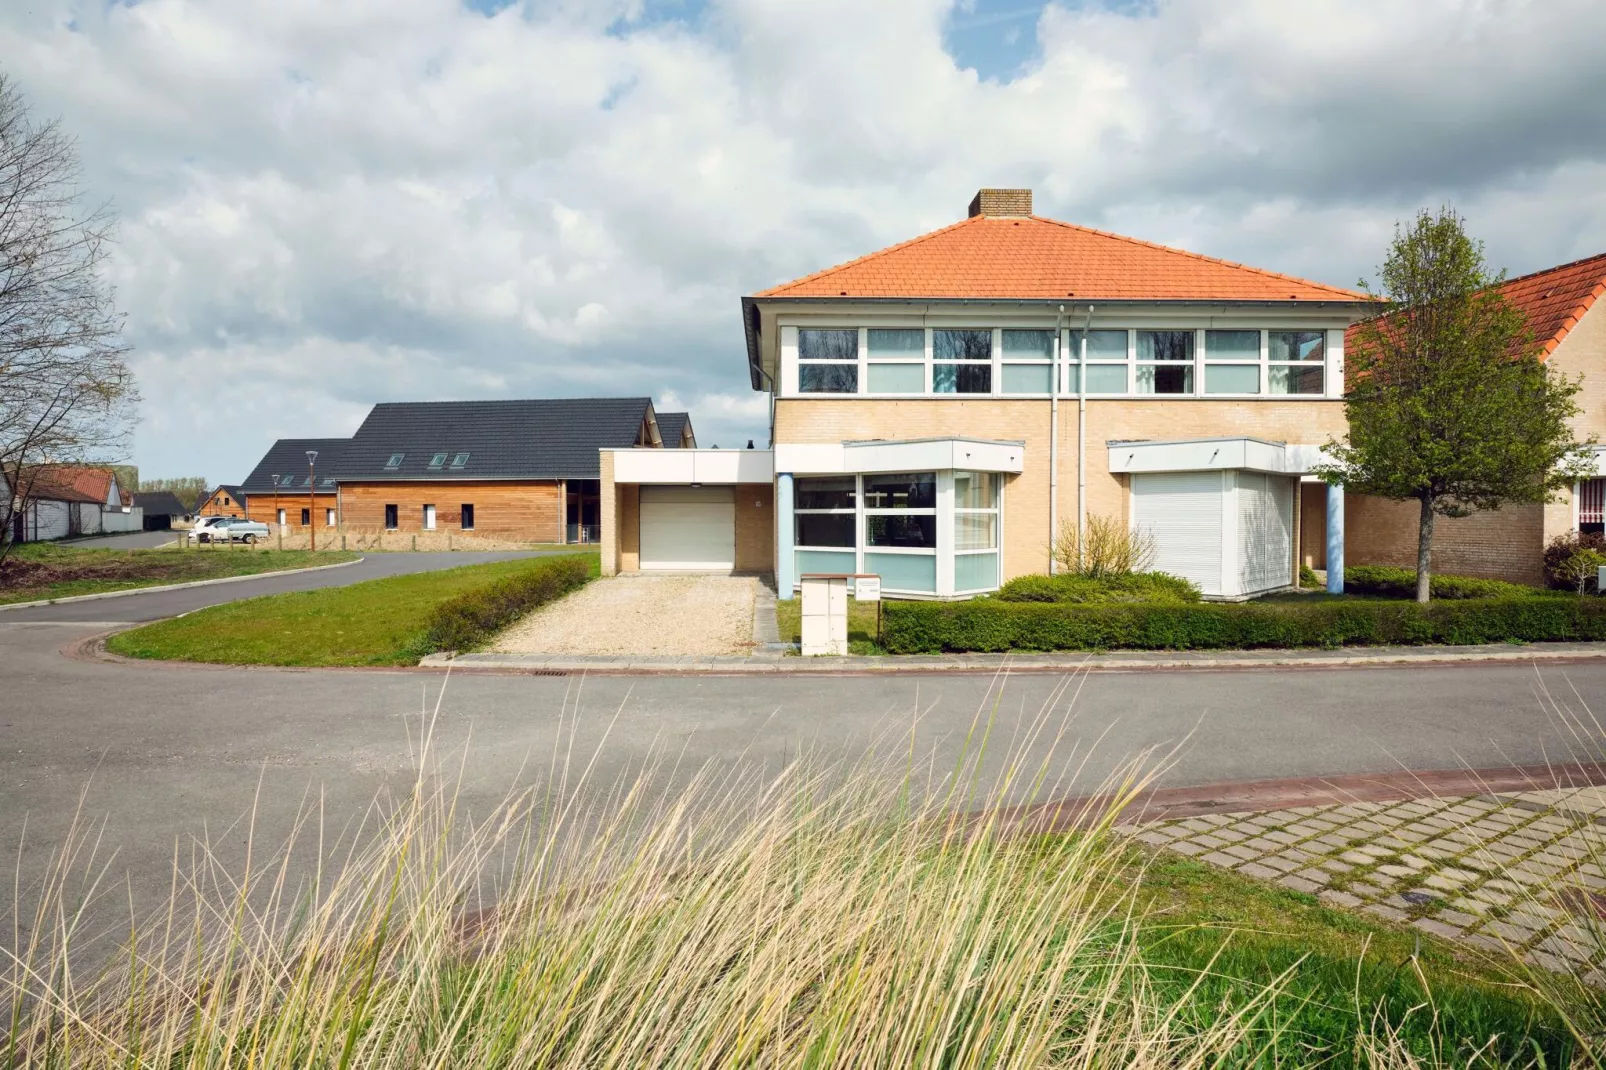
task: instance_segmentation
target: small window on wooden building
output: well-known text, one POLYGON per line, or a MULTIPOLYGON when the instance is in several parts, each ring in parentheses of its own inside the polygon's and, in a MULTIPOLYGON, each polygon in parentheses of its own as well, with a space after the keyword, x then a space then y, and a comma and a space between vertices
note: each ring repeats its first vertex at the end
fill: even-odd
POLYGON ((395 530, 398 526, 398 506, 395 504, 386 504, 384 508, 385 510, 385 528, 388 530, 395 530))
POLYGON ((465 503, 461 505, 461 528, 465 531, 474 530, 475 524, 474 509, 474 505, 469 503, 465 503))

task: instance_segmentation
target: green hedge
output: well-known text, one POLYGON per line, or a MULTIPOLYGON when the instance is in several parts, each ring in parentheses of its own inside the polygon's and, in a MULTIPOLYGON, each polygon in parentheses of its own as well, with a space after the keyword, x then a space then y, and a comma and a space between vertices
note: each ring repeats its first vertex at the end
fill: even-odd
POLYGON ((1019 602, 1094 604, 1121 603, 1160 603, 1179 604, 1198 602, 1201 598, 1198 588, 1188 580, 1160 572, 1124 574, 1097 578, 1067 573, 1053 575, 1033 574, 1017 577, 1005 583, 994 597, 1004 601, 1019 602))
MULTIPOLYGON (((1345 590, 1350 593, 1414 599, 1416 592, 1416 573, 1412 569, 1382 566, 1357 566, 1345 568, 1345 590)), ((1501 580, 1449 575, 1432 575, 1430 579, 1430 592, 1433 599, 1457 600, 1462 599, 1530 596, 1538 593, 1538 589, 1501 580)))
POLYGON ((1154 649, 1159 650, 1336 647, 1351 645, 1481 644, 1514 641, 1597 641, 1606 639, 1606 599, 1533 595, 1428 603, 1377 600, 1243 603, 1077 605, 1003 602, 993 598, 959 602, 888 602, 885 607, 883 644, 890 653, 905 654, 961 651, 1154 649))
POLYGON ((540 560, 529 570, 454 597, 437 605, 428 615, 424 653, 443 651, 468 651, 482 644, 499 631, 533 610, 582 586, 591 579, 594 558, 587 556, 563 556, 540 560))

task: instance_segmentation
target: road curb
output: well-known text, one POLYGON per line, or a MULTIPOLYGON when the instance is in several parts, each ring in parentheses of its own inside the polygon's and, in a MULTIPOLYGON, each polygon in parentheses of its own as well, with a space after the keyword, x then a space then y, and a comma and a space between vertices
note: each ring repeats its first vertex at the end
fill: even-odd
POLYGON ((1585 661, 1606 658, 1606 642, 1513 647, 1507 644, 1476 647, 1355 649, 1332 653, 1276 652, 1201 652, 1197 653, 1044 655, 864 656, 806 658, 773 656, 685 657, 591 657, 500 654, 435 654, 424 657, 418 667, 440 671, 518 674, 587 673, 597 675, 854 675, 1042 673, 1232 670, 1279 668, 1310 669, 1546 661, 1553 662, 1585 661))
POLYGON ((124 590, 0 605, 0 612, 45 606, 58 605, 178 590, 314 572, 351 566, 362 562, 365 558, 359 557, 350 561, 306 568, 270 571, 240 576, 223 577, 175 584, 130 588, 124 590))

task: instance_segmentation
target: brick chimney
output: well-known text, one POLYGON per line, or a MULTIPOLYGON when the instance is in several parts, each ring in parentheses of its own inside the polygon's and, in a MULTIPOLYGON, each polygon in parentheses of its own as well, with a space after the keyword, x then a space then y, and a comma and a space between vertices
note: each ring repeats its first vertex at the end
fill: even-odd
POLYGON ((1028 217, 1032 215, 1032 189, 1003 189, 983 188, 978 191, 970 203, 967 216, 1008 217, 1028 217))

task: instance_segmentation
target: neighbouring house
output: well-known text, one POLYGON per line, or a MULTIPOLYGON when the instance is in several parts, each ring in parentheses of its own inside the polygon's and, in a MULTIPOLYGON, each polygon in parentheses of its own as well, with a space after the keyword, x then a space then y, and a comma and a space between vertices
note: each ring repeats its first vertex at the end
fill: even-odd
POLYGON ((212 516, 245 517, 247 501, 240 485, 220 485, 203 500, 196 512, 200 516, 212 516))
POLYGON ((697 445, 689 414, 682 412, 673 413, 659 412, 656 416, 662 443, 665 448, 680 448, 695 449, 697 445))
POLYGON ((15 541, 40 541, 100 534, 110 534, 143 530, 143 512, 119 485, 115 471, 108 467, 73 464, 43 464, 29 467, 8 474, 7 482, 14 486, 23 506, 13 509, 11 538, 15 541))
POLYGON ((143 512, 143 530, 166 530, 193 518, 193 512, 172 491, 141 491, 136 496, 136 501, 143 512))
MULTIPOLYGON (((522 541, 587 544, 598 541, 600 518, 600 449, 631 448, 659 451, 666 445, 651 400, 644 397, 382 403, 374 407, 350 441, 336 470, 340 522, 355 529, 412 531, 451 530, 522 541)), ((690 437, 689 420, 680 434, 690 437)))
POLYGON ((1301 554, 1301 511, 1321 504, 1300 490, 1327 439, 1344 434, 1344 336, 1370 302, 1352 291, 1032 215, 1031 190, 980 190, 965 220, 741 300, 751 386, 771 398, 771 450, 605 450, 602 459, 602 559, 604 572, 662 569, 774 569, 781 598, 789 598, 806 572, 877 574, 889 595, 950 599, 991 591, 1012 576, 1048 571, 1055 536, 1093 516, 1117 518, 1154 535, 1160 569, 1187 577, 1213 598, 1236 598, 1292 586, 1301 554))
MULTIPOLYGON (((1460 518, 1438 518, 1433 543, 1433 571, 1543 584, 1542 549, 1553 537, 1573 531, 1603 532, 1606 487, 1606 446, 1591 450, 1595 476, 1577 483, 1557 502, 1510 505, 1460 518)), ((1524 314, 1542 359, 1568 376, 1583 379, 1574 426, 1578 439, 1606 439, 1606 312, 1597 310, 1606 291, 1606 253, 1506 281, 1499 289, 1524 314)), ((1346 561, 1350 564, 1380 564, 1416 567, 1419 504, 1351 494, 1345 504, 1346 561)), ((1325 516, 1318 510, 1306 509, 1305 559, 1312 567, 1325 568, 1325 516)))
POLYGON ((334 528, 338 522, 338 501, 336 474, 345 450, 351 440, 346 438, 278 439, 264 455, 239 488, 246 506, 245 516, 270 525, 277 531, 293 531, 311 526, 334 528), (316 456, 309 464, 309 451, 316 456))

